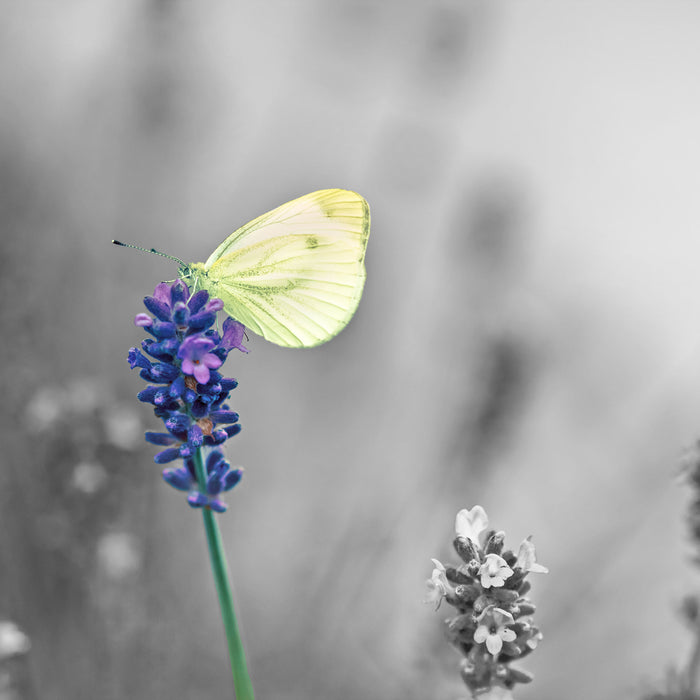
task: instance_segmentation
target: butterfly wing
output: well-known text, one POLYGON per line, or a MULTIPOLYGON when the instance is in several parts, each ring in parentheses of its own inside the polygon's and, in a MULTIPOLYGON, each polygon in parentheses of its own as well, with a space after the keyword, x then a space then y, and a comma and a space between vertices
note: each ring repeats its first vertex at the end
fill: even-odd
POLYGON ((226 312, 268 340, 286 347, 311 347, 330 340, 346 326, 358 306, 365 280, 364 259, 370 220, 368 203, 359 195, 345 190, 334 189, 314 192, 287 203, 247 224, 232 234, 217 248, 204 265, 207 287, 211 294, 223 299, 226 312))

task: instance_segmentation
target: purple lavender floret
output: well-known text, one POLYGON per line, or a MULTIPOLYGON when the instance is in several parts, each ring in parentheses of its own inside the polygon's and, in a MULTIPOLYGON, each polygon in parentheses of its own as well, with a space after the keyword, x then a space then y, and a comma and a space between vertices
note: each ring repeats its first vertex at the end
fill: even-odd
POLYGON ((223 455, 218 449, 210 452, 205 462, 207 478, 206 488, 207 494, 201 493, 198 489, 194 463, 191 459, 185 459, 183 467, 166 469, 163 473, 163 479, 176 489, 189 492, 188 501, 191 507, 208 507, 218 512, 226 511, 227 505, 218 498, 221 493, 231 490, 240 480, 242 476, 242 469, 232 468, 228 461, 224 459, 223 455))
POLYGON ((166 464, 182 458, 184 466, 164 469, 162 478, 174 488, 188 492, 188 503, 195 508, 207 507, 217 512, 224 512, 227 506, 218 496, 231 489, 241 480, 242 470, 231 468, 219 448, 226 440, 240 432, 239 416, 225 403, 238 382, 234 379, 225 378, 218 371, 233 348, 248 353, 242 342, 245 332, 243 324, 229 317, 224 321, 221 334, 212 327, 224 303, 219 299, 210 299, 207 291, 201 290, 191 295, 186 284, 179 279, 173 283, 161 283, 156 287, 153 295, 145 297, 144 303, 151 316, 142 312, 135 317, 135 324, 154 336, 144 340, 140 348, 130 348, 127 361, 132 369, 139 368, 141 377, 150 384, 138 394, 139 400, 153 405, 155 415, 162 420, 167 432, 145 432, 146 441, 165 448, 155 455, 154 461, 159 464, 166 464), (205 462, 206 480, 204 492, 200 489, 196 477, 193 456, 203 446, 208 452, 205 462))

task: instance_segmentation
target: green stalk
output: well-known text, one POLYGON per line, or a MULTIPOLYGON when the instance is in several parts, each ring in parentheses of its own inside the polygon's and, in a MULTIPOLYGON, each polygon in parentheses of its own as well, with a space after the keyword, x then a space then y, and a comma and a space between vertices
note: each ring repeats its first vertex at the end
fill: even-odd
MULTIPOLYGON (((248 672, 244 649, 239 633, 235 615, 226 559, 221 536, 214 512, 207 508, 202 508, 203 517, 215 585, 220 603, 222 618, 227 640, 236 696, 236 700, 254 700, 252 684, 248 672)), ((205 493, 206 481, 205 468, 201 452, 201 448, 197 448, 193 457, 199 486, 201 490, 205 493)))

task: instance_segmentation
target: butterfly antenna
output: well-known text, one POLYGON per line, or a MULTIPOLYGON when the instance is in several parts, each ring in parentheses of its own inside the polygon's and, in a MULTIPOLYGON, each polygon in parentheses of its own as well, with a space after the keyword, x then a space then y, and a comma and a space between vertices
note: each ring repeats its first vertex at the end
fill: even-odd
POLYGON ((138 250, 143 252, 155 254, 169 259, 174 261, 178 263, 183 267, 187 267, 186 263, 178 258, 164 253, 159 251, 154 248, 147 249, 142 247, 127 243, 124 243, 117 240, 112 240, 112 243, 118 246, 130 248, 138 250))

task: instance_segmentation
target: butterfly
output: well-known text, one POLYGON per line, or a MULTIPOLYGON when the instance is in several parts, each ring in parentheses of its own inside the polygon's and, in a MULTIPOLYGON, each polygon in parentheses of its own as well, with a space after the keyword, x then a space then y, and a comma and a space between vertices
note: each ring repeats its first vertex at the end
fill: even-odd
MULTIPOLYGON (((366 277, 364 261, 370 226, 369 204, 358 193, 340 189, 327 189, 310 193, 286 203, 246 224, 227 237, 204 262, 187 263, 154 250, 149 250, 179 262, 178 276, 194 291, 202 288, 223 301, 225 311, 248 329, 283 347, 313 347, 331 340, 347 325, 358 307, 366 277)), ((118 245, 137 247, 112 241, 118 245)))

